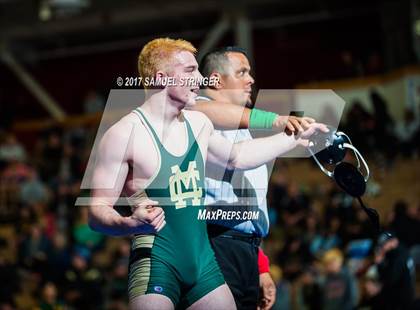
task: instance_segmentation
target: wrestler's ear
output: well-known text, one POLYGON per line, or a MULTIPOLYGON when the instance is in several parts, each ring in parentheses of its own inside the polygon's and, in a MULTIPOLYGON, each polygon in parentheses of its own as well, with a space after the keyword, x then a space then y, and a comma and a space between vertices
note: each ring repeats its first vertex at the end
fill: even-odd
POLYGON ((210 76, 210 80, 214 80, 215 81, 213 85, 214 85, 213 88, 217 89, 221 89, 223 87, 223 83, 221 74, 217 72, 213 72, 210 76))
POLYGON ((154 86, 158 88, 162 88, 161 84, 162 82, 168 75, 165 71, 159 70, 155 73, 154 78, 154 86))
POLYGON ((161 70, 158 70, 155 74, 155 79, 161 79, 167 76, 167 73, 161 70))

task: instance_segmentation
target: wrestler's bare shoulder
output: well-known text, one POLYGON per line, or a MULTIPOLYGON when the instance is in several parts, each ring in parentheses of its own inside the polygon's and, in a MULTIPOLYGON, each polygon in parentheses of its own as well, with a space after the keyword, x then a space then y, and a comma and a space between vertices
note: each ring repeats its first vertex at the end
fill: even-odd
POLYGON ((203 128, 203 127, 210 132, 212 132, 214 128, 214 127, 212 123, 208 117, 203 113, 199 111, 189 110, 183 110, 183 112, 188 120, 190 122, 194 132, 200 132, 203 128))
POLYGON ((120 146, 125 148, 129 145, 131 145, 130 141, 135 137, 143 137, 143 134, 146 134, 145 128, 138 125, 140 124, 139 119, 135 113, 129 113, 123 117, 114 124, 105 132, 103 137, 101 140, 101 150, 106 150, 118 148, 120 146))

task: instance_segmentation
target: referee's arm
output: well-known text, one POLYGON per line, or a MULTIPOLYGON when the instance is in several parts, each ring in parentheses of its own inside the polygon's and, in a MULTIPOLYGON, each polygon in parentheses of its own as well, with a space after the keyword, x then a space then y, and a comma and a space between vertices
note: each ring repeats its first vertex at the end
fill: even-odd
POLYGON ((216 129, 243 129, 249 127, 250 111, 252 111, 248 108, 230 103, 221 101, 217 101, 197 100, 195 104, 188 109, 203 112, 211 121, 216 129))

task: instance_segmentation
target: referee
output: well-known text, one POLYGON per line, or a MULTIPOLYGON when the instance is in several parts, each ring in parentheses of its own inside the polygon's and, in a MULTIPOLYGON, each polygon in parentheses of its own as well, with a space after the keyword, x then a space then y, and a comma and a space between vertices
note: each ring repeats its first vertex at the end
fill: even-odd
MULTIPOLYGON (((275 302, 275 285, 268 272, 268 262, 259 247, 262 238, 268 234, 269 224, 266 200, 268 181, 268 173, 265 165, 252 170, 242 171, 232 171, 208 163, 206 170, 206 204, 209 210, 223 209, 225 211, 241 211, 241 216, 229 220, 217 219, 208 221, 208 234, 218 262, 226 281, 232 292, 238 309, 257 309, 257 305, 264 309, 269 309, 275 302), (258 218, 249 219, 245 214, 258 214, 258 218), (262 265, 261 276, 259 272, 259 261, 262 265), (259 300, 260 287, 262 292, 259 300)), ((223 103, 232 103, 242 107, 251 105, 251 93, 254 80, 250 73, 251 68, 245 51, 237 47, 226 47, 209 53, 204 57, 200 67, 203 77, 218 77, 218 83, 210 88, 205 89, 205 96, 197 97, 197 104, 193 109, 201 111, 210 117, 208 109, 200 109, 200 102, 212 102, 214 107, 210 114, 225 112, 221 107, 223 103)), ((270 128, 275 120, 276 114, 255 109, 251 111, 249 127, 257 124, 267 123, 270 128)), ((238 130, 220 130, 220 134, 234 143, 253 139, 248 129, 238 130)))

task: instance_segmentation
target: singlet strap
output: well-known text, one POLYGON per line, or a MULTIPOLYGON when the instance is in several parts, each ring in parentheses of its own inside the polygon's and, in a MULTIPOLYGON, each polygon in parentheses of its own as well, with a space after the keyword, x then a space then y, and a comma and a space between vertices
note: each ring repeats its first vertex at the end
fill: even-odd
MULTIPOLYGON (((187 156, 188 153, 192 151, 194 154, 197 152, 198 144, 195 137, 192 129, 190 123, 185 116, 183 112, 182 117, 182 118, 186 125, 187 140, 188 142, 187 148, 184 154, 185 155, 177 156, 174 157, 182 157, 187 156)), ((161 153, 163 152, 168 155, 173 156, 175 156, 168 152, 164 145, 162 143, 159 137, 148 120, 147 119, 144 113, 145 112, 142 112, 140 108, 138 108, 134 110, 144 122, 147 127, 151 133, 161 153)))
POLYGON ((141 110, 142 109, 138 108, 133 111, 138 114, 142 120, 144 120, 145 125, 147 126, 150 132, 151 132, 156 144, 157 144, 160 150, 165 150, 165 149, 160 140, 156 132, 141 110))
POLYGON ((190 123, 184 113, 183 114, 183 120, 185 121, 187 129, 188 137, 188 147, 187 151, 191 150, 193 147, 197 147, 198 145, 191 126, 190 123))

